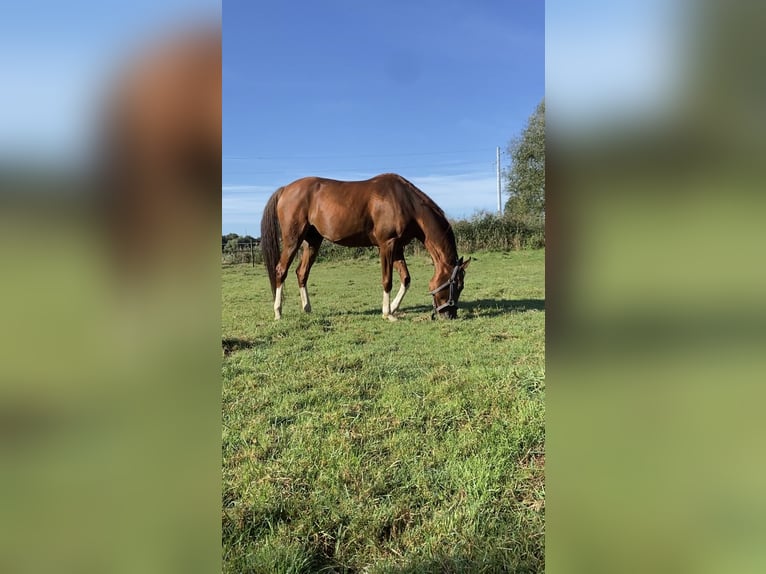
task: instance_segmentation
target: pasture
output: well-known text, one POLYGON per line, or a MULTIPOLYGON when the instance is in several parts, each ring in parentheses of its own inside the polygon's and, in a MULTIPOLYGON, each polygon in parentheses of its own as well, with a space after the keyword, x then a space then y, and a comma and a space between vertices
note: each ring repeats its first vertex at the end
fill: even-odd
POLYGON ((408 257, 412 283, 396 323, 381 319, 380 267, 378 257, 316 262, 308 286, 314 313, 302 314, 293 266, 286 284, 282 321, 274 322, 270 286, 263 266, 237 265, 223 266, 222 302, 223 388, 222 439, 222 482, 223 572, 295 573, 308 572, 538 572, 544 570, 544 348, 544 250, 475 253, 468 271, 457 321, 430 320, 431 298, 427 291, 433 268, 427 255, 408 257))

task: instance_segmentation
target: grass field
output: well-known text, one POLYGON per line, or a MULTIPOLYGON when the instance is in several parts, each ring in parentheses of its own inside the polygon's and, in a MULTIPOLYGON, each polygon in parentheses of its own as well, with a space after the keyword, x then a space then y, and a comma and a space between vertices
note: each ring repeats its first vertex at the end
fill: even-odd
POLYGON ((223 267, 223 476, 222 511, 224 572, 298 573, 303 572, 541 572, 544 568, 544 250, 477 253, 468 270, 458 321, 431 321, 428 285, 433 269, 427 256, 408 260, 413 282, 396 323, 380 318, 380 270, 378 260, 320 261, 315 266, 308 284, 314 313, 301 314, 297 285, 291 268, 281 322, 274 322, 270 289, 264 268, 242 265, 223 267))

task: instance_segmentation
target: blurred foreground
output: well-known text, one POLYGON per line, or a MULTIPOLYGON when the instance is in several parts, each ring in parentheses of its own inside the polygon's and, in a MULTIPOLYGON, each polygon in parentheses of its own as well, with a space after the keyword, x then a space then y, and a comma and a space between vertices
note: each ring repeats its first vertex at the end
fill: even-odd
MULTIPOLYGON (((216 242, 220 227, 220 179, 221 47, 219 7, 212 5, 201 19, 175 18, 176 24, 125 24, 135 28, 113 54, 100 56, 105 65, 88 96, 91 111, 54 148, 20 136, 15 147, 3 133, 0 160, 0 318, 0 456, 3 461, 0 473, 0 569, 4 572, 208 572, 220 569, 220 262, 216 242)), ((35 116, 22 100, 4 115, 35 116)), ((60 37, 62 53, 73 47, 76 35, 60 37)), ((86 28, 77 33, 100 38, 104 31, 86 28)), ((20 54, 42 47, 12 46, 20 54)), ((44 59, 56 62, 59 54, 53 49, 44 59)), ((72 14, 46 14, 66 22, 72 14)))
POLYGON ((762 2, 622 3, 608 14, 592 1, 577 8, 598 18, 593 35, 580 28, 580 45, 556 35, 557 2, 548 3, 548 55, 548 264, 546 277, 548 318, 547 500, 547 572, 762 572, 766 566, 766 494, 766 465, 761 453, 766 420, 760 412, 765 397, 766 271, 762 249, 766 242, 764 182, 766 139, 762 65, 764 8, 762 2), (559 90, 573 71, 556 65, 576 65, 582 79, 596 68, 602 83, 590 87, 593 105, 588 106, 587 87, 577 97, 559 90), (592 62, 567 60, 570 51, 592 54, 592 62), (631 44, 635 29, 643 26, 641 40, 631 44))

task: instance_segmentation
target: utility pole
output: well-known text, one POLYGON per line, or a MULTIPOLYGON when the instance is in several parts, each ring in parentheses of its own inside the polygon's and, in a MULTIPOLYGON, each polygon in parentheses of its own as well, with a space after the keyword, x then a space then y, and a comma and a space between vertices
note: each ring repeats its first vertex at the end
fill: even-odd
POLYGON ((500 148, 501 147, 497 146, 496 151, 496 165, 497 187, 497 207, 498 215, 502 216, 502 211, 501 188, 501 178, 500 155, 500 148))

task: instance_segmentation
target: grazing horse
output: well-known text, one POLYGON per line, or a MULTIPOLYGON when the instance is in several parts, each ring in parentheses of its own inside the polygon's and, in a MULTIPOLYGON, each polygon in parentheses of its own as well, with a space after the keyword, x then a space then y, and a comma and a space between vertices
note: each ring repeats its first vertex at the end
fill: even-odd
POLYGON ((464 274, 470 260, 458 259, 454 233, 442 210, 427 195, 406 179, 396 174, 382 174, 365 181, 344 182, 316 177, 305 177, 278 189, 267 202, 261 224, 261 246, 273 293, 275 319, 281 319, 283 282, 299 247, 303 244, 302 260, 296 270, 303 311, 310 312, 311 307, 306 287, 309 274, 323 239, 348 247, 378 246, 381 260, 383 293, 382 312, 384 319, 396 320, 393 314, 399 307, 410 285, 410 277, 404 257, 404 247, 414 239, 421 241, 432 257, 435 271, 429 286, 433 298, 434 312, 448 318, 456 318, 458 300, 464 285, 464 274), (393 269, 397 269, 402 283, 392 303, 390 299, 393 269))

